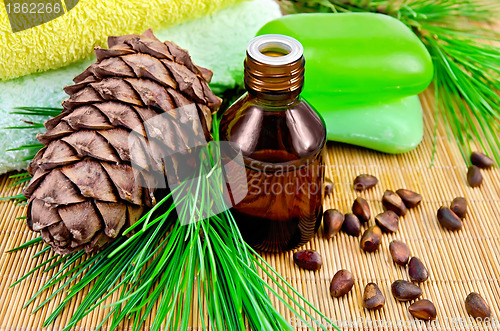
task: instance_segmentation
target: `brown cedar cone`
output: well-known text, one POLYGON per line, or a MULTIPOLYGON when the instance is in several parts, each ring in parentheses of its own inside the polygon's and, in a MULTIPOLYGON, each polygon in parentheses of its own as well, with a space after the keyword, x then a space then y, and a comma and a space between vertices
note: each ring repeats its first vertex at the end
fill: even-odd
POLYGON ((188 146, 186 129, 209 140, 212 123, 211 115, 220 107, 221 100, 212 93, 207 83, 211 78, 212 72, 194 65, 188 53, 171 42, 161 43, 149 29, 144 34, 108 38, 109 49, 95 48, 97 61, 74 79, 74 85, 64 88, 69 98, 63 102, 64 111, 58 116, 45 122, 47 132, 38 136, 38 140, 46 146, 33 158, 28 170, 33 177, 23 193, 29 199, 27 223, 31 230, 40 232, 44 241, 60 254, 66 254, 82 249, 88 252, 104 245, 140 218, 146 208, 154 205, 156 185, 152 173, 165 171, 167 161, 160 159, 149 149, 129 148, 129 135, 134 134, 151 146, 172 152, 181 151, 188 146), (159 114, 168 119, 160 133, 148 132, 144 122, 159 114), (201 126, 185 120, 174 109, 189 105, 199 117, 201 126), (140 159, 140 152, 145 163, 139 165, 144 171, 137 172, 131 162, 140 159))

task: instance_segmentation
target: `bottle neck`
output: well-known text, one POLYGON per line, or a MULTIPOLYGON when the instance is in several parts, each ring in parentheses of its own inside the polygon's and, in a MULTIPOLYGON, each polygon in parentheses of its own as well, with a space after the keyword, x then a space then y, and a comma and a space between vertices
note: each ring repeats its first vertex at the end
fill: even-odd
POLYGON ((274 94, 257 92, 247 87, 248 94, 253 98, 257 99, 259 104, 265 105, 267 107, 285 107, 290 106, 296 103, 300 100, 300 94, 301 90, 293 93, 274 94))
POLYGON ((269 35, 255 38, 249 45, 245 62, 244 80, 246 88, 249 94, 259 99, 263 102, 275 105, 280 104, 285 105, 295 102, 298 98, 303 88, 304 82, 305 63, 302 46, 295 40, 289 37, 277 35, 269 35))

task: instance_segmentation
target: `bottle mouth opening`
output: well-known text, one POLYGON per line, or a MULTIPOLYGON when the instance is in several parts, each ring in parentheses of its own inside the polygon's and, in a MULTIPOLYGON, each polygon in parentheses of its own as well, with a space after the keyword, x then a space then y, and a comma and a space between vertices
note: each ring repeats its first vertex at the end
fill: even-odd
POLYGON ((248 54, 252 59, 261 63, 273 66, 280 66, 293 63, 299 60, 303 55, 303 48, 300 42, 293 38, 287 36, 275 34, 269 34, 256 37, 249 42, 247 49, 248 54))
POLYGON ((280 57, 285 56, 289 54, 291 50, 286 47, 288 45, 273 43, 269 43, 261 46, 259 48, 260 53, 261 53, 266 56, 275 57, 280 57))

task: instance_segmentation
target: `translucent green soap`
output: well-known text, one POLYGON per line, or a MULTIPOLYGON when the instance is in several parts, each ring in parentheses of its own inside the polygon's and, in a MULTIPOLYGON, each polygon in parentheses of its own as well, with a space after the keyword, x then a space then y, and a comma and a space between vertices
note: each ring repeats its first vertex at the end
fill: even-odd
POLYGON ((258 34, 284 34, 295 38, 303 44, 306 61, 306 80, 303 95, 321 114, 327 123, 328 139, 356 145, 388 153, 402 153, 414 149, 422 140, 423 132, 422 108, 417 94, 425 90, 432 80, 433 70, 431 58, 425 47, 414 33, 399 21, 386 15, 366 13, 347 13, 345 14, 301 14, 285 16, 270 22, 261 28, 258 34))
POLYGON ((313 98, 308 101, 319 109, 323 109, 321 113, 327 125, 327 139, 334 141, 356 145, 391 154, 408 152, 416 148, 423 139, 423 121, 421 104, 418 96, 414 95, 386 102, 378 102, 337 106, 332 106, 328 104, 329 97, 313 98))

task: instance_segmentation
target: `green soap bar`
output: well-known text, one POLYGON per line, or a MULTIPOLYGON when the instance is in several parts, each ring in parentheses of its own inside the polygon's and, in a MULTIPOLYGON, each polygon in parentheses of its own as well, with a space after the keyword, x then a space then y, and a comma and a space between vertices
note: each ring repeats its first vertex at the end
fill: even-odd
MULTIPOLYGON (((267 23, 259 30, 258 35, 267 34, 283 34, 293 37, 303 44, 306 63, 305 84, 303 95, 306 98, 316 94, 336 95, 335 103, 365 103, 371 101, 396 99, 420 93, 429 85, 433 77, 433 65, 428 51, 419 39, 408 27, 398 20, 387 15, 368 13, 347 13, 341 14, 322 13, 318 14, 300 14, 284 16, 267 23)), ((328 110, 317 107, 320 112, 328 110)))
POLYGON ((328 108, 332 111, 322 112, 322 116, 327 124, 327 136, 329 140, 356 145, 386 153, 394 154, 407 152, 416 148, 423 139, 423 121, 421 104, 418 95, 387 102, 381 101, 368 104, 350 105, 340 105, 332 106, 333 102, 329 102, 332 96, 312 97, 307 99, 311 104, 320 109, 328 108))
POLYGON ((361 146, 387 153, 402 153, 414 149, 421 141, 423 137, 422 108, 417 94, 423 91, 430 83, 433 77, 433 67, 430 55, 417 36, 406 26, 398 20, 382 14, 362 13, 330 14, 321 13, 290 15, 273 20, 262 27, 257 34, 284 34, 295 38, 302 43, 306 60, 305 85, 302 95, 315 107, 325 120, 328 133, 327 139, 361 146))

